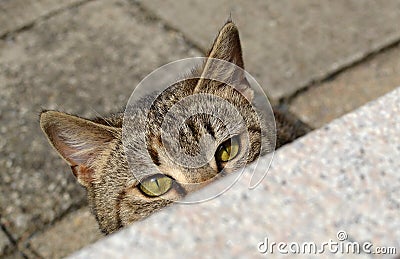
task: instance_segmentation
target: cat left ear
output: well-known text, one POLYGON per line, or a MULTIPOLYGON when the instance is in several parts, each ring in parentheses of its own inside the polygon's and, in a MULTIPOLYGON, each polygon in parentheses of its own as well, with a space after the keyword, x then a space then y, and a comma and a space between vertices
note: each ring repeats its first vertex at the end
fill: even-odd
POLYGON ((230 83, 249 100, 251 101, 253 97, 253 92, 245 76, 243 58, 238 29, 234 23, 229 20, 222 28, 214 42, 212 47, 208 55, 208 58, 204 66, 201 78, 198 83, 195 90, 201 92, 205 86, 204 79, 211 78, 219 78, 230 83), (234 64, 235 66, 222 62, 218 62, 216 59, 222 60, 234 64))
POLYGON ((107 126, 85 119, 79 117, 56 111, 46 111, 41 113, 40 118, 40 125, 43 131, 46 135, 49 141, 59 154, 70 166, 79 183, 87 187, 89 186, 93 178, 93 164, 97 161, 101 160, 103 152, 108 149, 108 143, 112 142, 117 137, 117 132, 115 128, 107 126))

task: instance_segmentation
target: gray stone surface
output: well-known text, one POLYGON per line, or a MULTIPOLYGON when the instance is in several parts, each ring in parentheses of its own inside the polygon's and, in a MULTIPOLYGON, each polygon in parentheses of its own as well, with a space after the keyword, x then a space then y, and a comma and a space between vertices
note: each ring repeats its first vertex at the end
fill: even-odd
POLYGON ((0 229, 0 256, 4 254, 5 253, 7 248, 11 247, 11 244, 7 236, 3 231, 3 230, 0 229))
POLYGON ((97 223, 93 215, 92 215, 87 207, 86 207, 71 213, 48 229, 42 233, 35 235, 29 242, 29 247, 35 251, 43 258, 62 258, 98 240, 104 236, 100 231, 97 223))
POLYGON ((83 189, 77 184, 68 167, 55 153, 47 142, 39 127, 38 116, 42 108, 60 110, 85 116, 93 117, 119 110, 123 108, 137 83, 152 70, 170 61, 186 57, 199 55, 188 46, 179 34, 165 30, 159 22, 148 19, 134 6, 124 1, 95 1, 68 10, 48 19, 36 23, 34 27, 0 41, 0 153, 0 208, 4 225, 18 241, 24 240, 37 230, 57 219, 76 206, 81 206, 86 200, 83 189))
POLYGON ((62 1, 48 0, 37 0, 33 1, 15 0, 4 0, 0 2, 0 38, 7 33, 14 31, 31 24, 39 18, 50 14, 51 13, 85 1, 79 0, 66 0, 62 1))
MULTIPOLYGON (((16 252, 14 253, 5 255, 2 257, 0 258, 5 259, 24 259, 28 258, 22 254, 18 252, 16 252)), ((28 257, 29 258, 36 258, 32 256, 33 257, 28 257)))
POLYGON ((339 75, 334 79, 319 85, 313 87, 295 97, 290 104, 290 111, 296 115, 303 121, 315 128, 320 127, 332 120, 392 90, 400 85, 400 45, 395 47, 381 53, 339 75))
MULTIPOLYGON (((268 92, 275 99, 289 94, 311 80, 320 77, 398 38, 399 4, 393 0, 382 2, 343 0, 324 4, 318 1, 252 1, 250 6, 247 2, 219 0, 215 1, 126 1, 122 0, 104 1, 68 0, 64 1, 44 0, 27 1, 15 0, 0 0, 0 199, 1 223, 17 239, 19 251, 14 251, 4 233, 0 229, 0 258, 4 257, 1 251, 6 247, 8 258, 60 257, 99 238, 94 222, 86 209, 73 211, 85 202, 83 190, 77 185, 68 168, 55 154, 40 131, 37 118, 41 108, 61 110, 86 116, 95 116, 118 110, 123 107, 135 85, 149 72, 163 64, 181 58, 201 55, 182 36, 204 49, 209 47, 217 31, 228 17, 230 11, 241 32, 248 70, 267 86, 268 92), (144 6, 144 11, 136 7, 137 2, 144 6), (151 11, 162 20, 152 19, 151 11), (178 30, 165 28, 166 23, 178 30)), ((121 247, 137 242, 131 248, 137 250, 150 249, 142 243, 155 239, 157 249, 164 244, 166 256, 172 253, 170 244, 187 245, 186 249, 194 248, 195 255, 219 245, 238 253, 245 249, 238 245, 239 239, 228 239, 221 237, 221 233, 232 234, 238 224, 240 230, 250 227, 248 242, 258 242, 270 231, 276 235, 281 225, 288 228, 309 217, 319 222, 334 209, 318 214, 313 205, 323 207, 317 195, 311 197, 307 188, 305 202, 300 199, 303 193, 297 189, 289 189, 294 185, 304 186, 307 181, 313 186, 313 195, 328 185, 303 178, 291 178, 288 172, 280 171, 287 159, 283 154, 273 177, 266 179, 267 185, 254 194, 246 190, 246 182, 238 186, 235 194, 200 206, 192 212, 185 207, 174 208, 185 226, 176 218, 168 219, 169 213, 156 215, 154 219, 136 224, 134 236, 127 229, 128 237, 140 238, 120 242, 121 247), (242 214, 252 212, 254 206, 267 206, 268 216, 253 224, 242 214), (258 200, 237 206, 232 199, 242 202, 254 196, 258 200), (261 199, 261 195, 273 198, 271 205, 261 199), (292 211, 301 216, 298 221, 288 216, 292 211), (303 202, 294 209, 292 200, 303 202), (161 229, 149 233, 151 227, 161 229), (164 229, 171 225, 170 233, 164 229)), ((351 70, 348 76, 335 78, 336 84, 311 89, 293 111, 310 123, 326 121, 383 93, 398 83, 398 55, 395 51, 369 63, 367 67, 351 70), (307 102, 320 96, 332 97, 329 103, 323 101, 307 110, 307 102), (326 114, 318 112, 325 105, 335 112, 326 114), (335 97, 344 95, 343 102, 335 102, 335 97), (364 83, 368 88, 359 88, 364 83)), ((345 220, 336 224, 353 224, 349 218, 366 226, 366 217, 350 216, 349 203, 345 203, 327 189, 324 193, 333 199, 333 204, 341 204, 345 220)), ((300 163, 303 146, 295 146, 289 156, 295 158, 292 162, 300 163)), ((383 191, 367 189, 371 193, 366 206, 378 199, 383 191)), ((398 204, 398 195, 394 192, 377 210, 388 204, 398 204)), ((389 178, 375 177, 381 185, 392 183, 389 169, 389 178)), ((309 227, 301 225, 300 230, 315 231, 319 225, 309 227)), ((288 241, 295 237, 293 227, 285 237, 288 241)), ((376 212, 372 212, 370 221, 378 223, 376 212)), ((349 164, 344 163, 344 172, 353 170, 349 164)), ((319 173, 302 164, 301 169, 319 173)), ((354 165, 363 164, 362 156, 354 165)), ((359 190, 354 197, 362 197, 359 190)), ((384 127, 382 135, 389 132, 384 127)), ((399 235, 392 231, 389 235, 399 235)), ((254 218, 261 213, 256 211, 254 218)), ((304 156, 305 161, 312 159, 304 156)))
MULTIPOLYGON (((223 258, 250 258, 264 256, 258 252, 257 246, 267 238, 271 242, 315 242, 318 246, 330 240, 340 243, 337 236, 338 231, 345 231, 348 237, 345 242, 372 242, 372 249, 383 246, 395 247, 400 253, 400 181, 398 169, 400 168, 400 121, 398 116, 400 112, 400 87, 394 91, 329 124, 286 146, 277 151, 267 176, 257 188, 249 191, 250 172, 256 165, 250 166, 238 182, 229 190, 221 196, 208 202, 191 205, 175 205, 151 217, 72 255, 71 258, 127 258, 133 255, 139 258, 153 258, 158 256, 163 258, 188 257, 223 258)), ((268 160, 262 159, 254 171, 258 174, 263 173, 268 167, 268 160)), ((322 257, 356 257, 356 254, 333 254, 327 251, 322 257)), ((201 191, 207 192, 216 186, 209 186, 201 191)), ((231 181, 233 177, 228 177, 219 182, 231 181)), ((376 256, 362 253, 363 257, 367 258, 376 256)), ((275 248, 275 257, 280 255, 275 248)))
POLYGON ((352 0, 328 1, 310 0, 292 1, 288 0, 280 1, 270 1, 258 0, 254 1, 226 0, 207 1, 195 0, 176 1, 172 0, 154 0, 152 1, 140 1, 142 5, 166 21, 173 27, 181 31, 195 43, 205 49, 209 47, 211 43, 210 35, 214 35, 231 14, 241 33, 245 62, 248 71, 253 74, 268 93, 274 100, 287 96, 314 80, 322 78, 341 67, 347 65, 369 53, 384 46, 400 37, 400 28, 398 24, 400 17, 400 1, 394 0, 381 2, 370 0, 364 1, 352 0))

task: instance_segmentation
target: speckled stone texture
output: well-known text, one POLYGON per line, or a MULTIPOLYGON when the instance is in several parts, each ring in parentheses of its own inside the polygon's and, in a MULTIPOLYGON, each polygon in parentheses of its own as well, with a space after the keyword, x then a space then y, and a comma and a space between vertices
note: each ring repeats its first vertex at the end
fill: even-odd
POLYGON ((4 253, 7 248, 11 246, 11 244, 7 236, 3 231, 3 230, 0 229, 0 255, 4 253))
MULTIPOLYGON (((71 258, 127 258, 133 256, 137 258, 174 258, 178 255, 188 257, 221 258, 246 258, 262 256, 257 247, 266 238, 271 242, 314 242, 319 245, 330 240, 337 241, 337 231, 345 231, 348 236, 347 241, 362 243, 368 241, 373 244, 372 249, 379 246, 393 246, 400 252, 400 158, 400 87, 388 94, 282 148, 276 152, 272 165, 267 176, 257 188, 249 190, 250 171, 255 168, 254 164, 247 169, 239 181, 229 190, 221 196, 208 202, 191 205, 176 205, 99 242, 94 245, 72 255, 71 258)), ((264 172, 268 166, 268 159, 261 159, 256 169, 257 174, 264 172)), ((323 257, 355 257, 355 254, 333 254, 326 252, 323 257)), ((210 186, 201 192, 207 192, 216 186, 210 186)), ((227 177, 219 184, 233 179, 227 177)), ((275 248, 274 256, 280 256, 275 248)), ((362 257, 373 257, 364 253, 362 257)))
POLYGON ((100 232, 96 220, 87 207, 82 208, 69 214, 59 222, 42 233, 39 233, 31 238, 28 246, 35 251, 43 258, 62 258, 75 251, 82 248, 86 245, 93 243, 105 236, 100 232))

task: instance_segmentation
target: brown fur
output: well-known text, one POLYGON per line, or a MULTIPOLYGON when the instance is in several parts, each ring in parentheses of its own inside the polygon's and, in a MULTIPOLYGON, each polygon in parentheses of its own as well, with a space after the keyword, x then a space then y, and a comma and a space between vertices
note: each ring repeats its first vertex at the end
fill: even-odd
MULTIPOLYGON (((55 111, 43 111, 40 117, 40 125, 53 147, 70 166, 79 183, 83 185, 87 190, 89 204, 103 232, 107 234, 143 218, 207 184, 222 171, 221 165, 212 160, 198 168, 188 168, 178 164, 166 154, 161 137, 161 124, 169 109, 186 97, 198 94, 210 94, 229 101, 245 120, 245 128, 249 133, 249 144, 240 136, 242 147, 237 158, 233 159, 230 168, 225 171, 230 172, 254 160, 260 155, 261 135, 272 132, 262 132, 257 116, 250 102, 254 96, 243 73, 236 71, 229 71, 224 76, 239 84, 239 88, 235 89, 209 79, 193 79, 177 83, 158 96, 152 106, 148 117, 140 107, 153 101, 151 97, 145 98, 138 102, 130 116, 134 124, 128 128, 129 143, 125 151, 122 142, 122 127, 123 113, 114 114, 109 117, 90 120, 55 111), (172 189, 160 197, 148 197, 139 190, 139 178, 155 172, 162 172, 175 180, 172 189), (202 183, 193 187, 192 183, 202 183), (132 174, 131 169, 138 174, 132 174), (128 165, 134 165, 133 169, 128 165)), ((184 152, 190 155, 195 155, 202 151, 199 139, 206 134, 211 135, 214 141, 221 143, 230 137, 224 129, 225 125, 212 116, 200 114, 190 118, 181 130, 180 143, 184 152)), ((208 57, 229 61, 244 69, 238 30, 231 21, 223 26, 210 51, 208 57)), ((305 128, 292 118, 287 118, 280 110, 275 110, 277 129, 277 147, 289 142, 306 132, 305 128)), ((211 62, 206 62, 200 73, 221 73, 220 67, 211 62)), ((230 126, 233 132, 241 136, 243 129, 233 115, 228 114, 232 119, 230 126)), ((203 106, 212 106, 212 99, 203 106)), ((194 110, 203 108, 193 104, 194 110)), ((219 112, 227 107, 218 107, 219 112)), ((171 123, 172 130, 175 123, 171 123)), ((214 149, 210 148, 213 155, 214 149)))

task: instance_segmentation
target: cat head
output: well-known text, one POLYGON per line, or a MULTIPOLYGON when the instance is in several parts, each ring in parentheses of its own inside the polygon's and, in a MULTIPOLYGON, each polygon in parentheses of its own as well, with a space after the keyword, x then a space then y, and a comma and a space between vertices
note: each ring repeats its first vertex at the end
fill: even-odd
MULTIPOLYGON (((176 83, 154 98, 151 96, 143 98, 134 106, 128 116, 121 113, 106 118, 86 119, 56 111, 43 111, 40 116, 40 125, 52 146, 71 168, 78 182, 87 189, 89 204, 103 232, 110 233, 130 223, 143 218, 211 182, 225 174, 232 172, 257 158, 260 154, 262 130, 259 119, 251 104, 254 95, 245 76, 241 47, 237 27, 231 22, 227 22, 220 31, 211 48, 207 60, 200 69, 193 69, 194 78, 176 83), (181 125, 175 116, 169 116, 171 109, 184 100, 189 100, 193 96, 200 96, 202 101, 192 101, 185 112, 196 111, 190 116, 186 116, 181 125), (237 86, 233 87, 219 81, 212 80, 207 76, 216 74, 237 86), (215 59, 234 64, 236 68, 227 67, 215 59), (228 119, 224 121, 208 111, 221 114, 228 119), (151 107, 148 113, 141 108, 147 105, 151 107), (131 122, 123 130, 123 120, 131 122)), ((273 140, 269 144, 273 148, 273 140)))

